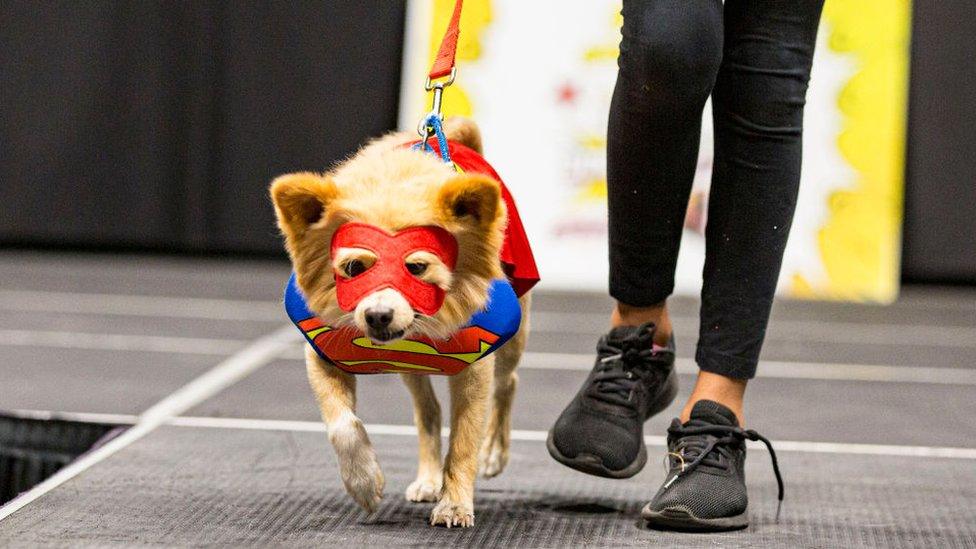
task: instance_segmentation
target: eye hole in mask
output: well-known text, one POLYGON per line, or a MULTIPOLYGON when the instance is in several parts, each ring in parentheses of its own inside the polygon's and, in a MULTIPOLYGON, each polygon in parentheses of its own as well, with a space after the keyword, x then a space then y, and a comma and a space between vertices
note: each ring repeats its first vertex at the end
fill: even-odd
POLYGON ((376 255, 372 251, 361 248, 339 248, 336 253, 335 261, 337 274, 345 278, 352 279, 366 272, 376 263, 377 259, 376 255))
POLYGON ((428 265, 427 263, 419 262, 407 262, 406 265, 407 270, 411 274, 415 276, 421 276, 427 271, 428 265))
POLYGON ((366 271, 367 269, 366 265, 360 260, 354 259, 345 264, 343 270, 346 275, 351 278, 359 275, 366 271))
POLYGON ((406 275, 418 281, 429 284, 433 284, 446 291, 450 288, 452 280, 452 273, 451 268, 446 265, 439 256, 426 250, 418 250, 406 255, 402 260, 404 269, 410 274, 406 275))

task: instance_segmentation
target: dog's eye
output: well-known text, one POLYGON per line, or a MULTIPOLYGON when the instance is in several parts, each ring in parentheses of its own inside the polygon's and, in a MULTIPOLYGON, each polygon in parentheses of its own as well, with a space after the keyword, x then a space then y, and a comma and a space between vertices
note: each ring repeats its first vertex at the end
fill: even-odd
POLYGON ((423 274, 426 270, 428 266, 426 263, 416 262, 407 262, 406 265, 407 269, 411 274, 415 276, 419 276, 423 274))
POLYGON ((346 275, 351 278, 357 276, 361 274, 367 270, 366 266, 361 260, 355 259, 346 263, 343 270, 346 275))

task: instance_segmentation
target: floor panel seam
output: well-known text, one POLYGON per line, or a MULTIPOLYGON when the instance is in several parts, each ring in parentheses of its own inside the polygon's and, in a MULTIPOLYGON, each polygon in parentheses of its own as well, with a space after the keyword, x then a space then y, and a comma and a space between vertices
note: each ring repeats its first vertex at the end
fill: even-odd
POLYGON ((37 485, 0 507, 0 522, 59 486, 130 445, 169 421, 276 359, 286 347, 295 342, 295 331, 292 326, 286 325, 260 338, 254 340, 248 345, 164 398, 142 413, 132 427, 103 445, 83 455, 37 485))

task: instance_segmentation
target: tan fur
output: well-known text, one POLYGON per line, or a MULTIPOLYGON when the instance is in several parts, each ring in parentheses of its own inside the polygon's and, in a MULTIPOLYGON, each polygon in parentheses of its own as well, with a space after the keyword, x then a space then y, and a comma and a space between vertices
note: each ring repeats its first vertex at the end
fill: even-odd
MULTIPOLYGON (((330 248, 333 233, 346 221, 368 223, 393 232, 413 226, 437 225, 451 232, 458 241, 458 261, 453 273, 435 257, 417 256, 429 265, 422 278, 445 288, 445 302, 436 315, 414 319, 404 335, 419 334, 442 338, 458 330, 477 311, 485 306, 490 280, 503 276, 499 258, 507 215, 499 183, 480 174, 459 174, 432 155, 400 146, 413 138, 406 133, 394 133, 368 143, 358 153, 325 174, 299 173, 278 177, 270 187, 278 221, 300 287, 311 310, 328 324, 361 323, 362 310, 344 314, 336 302, 335 277, 350 260, 374 261, 363 250, 342 249, 334 266, 330 248)), ((470 526, 474 523, 473 500, 475 475, 479 471, 488 478, 499 474, 508 461, 511 406, 517 382, 515 370, 525 346, 528 330, 529 296, 520 299, 524 320, 518 333, 506 346, 448 380, 451 396, 451 433, 447 455, 441 466, 441 410, 428 377, 409 375, 402 376, 412 396, 419 439, 419 466, 416 480, 405 490, 410 501, 437 501, 431 516, 431 525, 470 526)), ((355 412, 355 378, 323 360, 309 348, 306 357, 308 376, 338 458, 340 474, 348 494, 368 512, 374 512, 382 496, 384 479, 368 437, 355 412)), ((455 117, 444 122, 448 137, 480 152, 482 148, 480 132, 471 120, 455 117)))
POLYGON ((377 258, 376 254, 370 250, 362 248, 339 248, 336 252, 336 256, 332 258, 332 262, 337 272, 337 276, 344 276, 343 272, 347 265, 354 261, 360 262, 367 267, 371 266, 376 263, 377 258))
POLYGON ((432 525, 442 524, 446 525, 473 526, 474 522, 473 498, 475 477, 478 469, 478 451, 483 439, 491 378, 495 360, 495 355, 490 355, 484 359, 476 362, 466 369, 448 379, 451 396, 451 430, 448 450, 443 471, 443 487, 440 499, 433 509, 430 520, 432 525))
MULTIPOLYGON (((530 327, 528 315, 524 315, 519 330, 514 337, 496 352, 491 410, 486 433, 479 456, 479 473, 486 478, 491 478, 500 474, 507 464, 509 456, 511 423, 511 410, 518 381, 516 369, 526 346, 530 327)), ((531 301, 530 294, 526 294, 519 300, 523 311, 530 311, 531 301)))
POLYGON ((448 117, 444 122, 444 130, 445 134, 448 139, 462 144, 481 154, 483 153, 481 134, 476 124, 468 118, 454 116, 456 117, 448 117))
POLYGON ((319 403, 321 414, 329 433, 329 439, 336 452, 341 478, 347 492, 363 508, 372 513, 381 501, 385 480, 377 462, 376 456, 362 423, 355 415, 355 377, 322 360, 311 348, 306 348, 306 367, 310 383, 319 403))
POLYGON ((419 445, 419 459, 417 479, 407 487, 406 494, 407 500, 417 502, 425 501, 434 502, 439 498, 442 487, 441 438, 441 409, 429 377, 409 374, 403 374, 402 378, 413 398, 415 423, 418 429, 419 445))
POLYGON ((401 141, 387 137, 369 144, 351 159, 326 175, 304 173, 281 176, 272 183, 271 192, 278 216, 278 221, 301 288, 311 309, 327 323, 349 321, 337 306, 330 250, 332 235, 341 224, 354 220, 394 231, 413 226, 438 225, 450 231, 458 241, 459 253, 451 288, 440 311, 421 325, 423 333, 442 338, 456 331, 476 311, 484 306, 490 281, 503 275, 498 257, 507 217, 498 182, 479 174, 459 174, 432 155, 404 148, 391 148, 389 144, 401 141), (456 206, 466 215, 457 215, 456 206))
POLYGON ((418 278, 424 281, 435 285, 446 291, 450 290, 453 280, 453 275, 449 267, 442 262, 438 256, 429 252, 421 250, 412 253, 405 258, 406 263, 415 263, 420 262, 428 266, 425 272, 421 274, 418 278))

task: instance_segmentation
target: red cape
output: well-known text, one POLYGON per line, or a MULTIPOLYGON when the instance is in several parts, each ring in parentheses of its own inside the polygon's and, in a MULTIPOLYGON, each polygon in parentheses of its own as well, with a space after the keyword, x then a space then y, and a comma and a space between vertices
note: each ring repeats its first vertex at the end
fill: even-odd
MULTIPOLYGON (((508 213, 508 221, 500 257, 505 272, 517 296, 521 296, 530 290, 540 279, 532 251, 515 203, 511 194, 498 174, 484 158, 475 151, 457 142, 449 141, 448 146, 451 159, 462 172, 471 172, 486 175, 499 182, 508 213)), ((440 156, 437 140, 431 139, 428 144, 440 156)), ((413 146, 417 142, 407 145, 413 146)))

